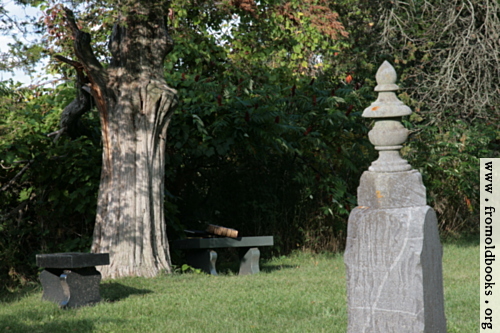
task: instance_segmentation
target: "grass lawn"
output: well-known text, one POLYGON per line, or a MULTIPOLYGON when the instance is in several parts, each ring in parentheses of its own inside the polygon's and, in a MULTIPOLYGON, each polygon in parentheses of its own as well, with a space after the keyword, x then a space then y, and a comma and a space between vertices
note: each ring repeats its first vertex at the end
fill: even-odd
MULTIPOLYGON (((177 274, 150 279, 130 278, 102 282, 101 295, 104 301, 95 306, 76 309, 62 310, 50 302, 41 301, 41 288, 36 286, 2 298, 0 304, 0 332, 49 332, 53 333, 64 332, 224 332, 345 332, 347 324, 345 272, 342 255, 298 253, 287 257, 275 258, 261 263, 261 273, 253 276, 237 276, 230 272, 215 277, 202 274, 177 274)), ((444 244, 444 284, 446 313, 449 333, 461 332, 468 333, 477 331, 479 316, 479 240, 460 240, 444 244)))

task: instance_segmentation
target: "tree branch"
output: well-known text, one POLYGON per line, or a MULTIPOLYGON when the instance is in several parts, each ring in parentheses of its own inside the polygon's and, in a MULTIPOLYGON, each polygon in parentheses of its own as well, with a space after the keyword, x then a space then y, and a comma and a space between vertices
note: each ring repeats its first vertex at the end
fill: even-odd
MULTIPOLYGON (((109 79, 107 70, 101 65, 95 56, 90 44, 91 38, 90 34, 84 32, 79 29, 75 21, 74 14, 70 9, 64 8, 66 15, 66 20, 73 33, 75 53, 80 62, 87 77, 90 82, 90 90, 100 114, 103 137, 103 145, 109 148, 110 140, 108 130, 109 117, 108 112, 108 108, 112 107, 113 102, 115 98, 113 91, 108 88, 109 79)), ((78 105, 82 106, 86 105, 83 99, 80 104, 76 102, 70 107, 75 107, 75 113, 78 114, 84 111, 78 110, 78 105)), ((85 98, 87 92, 83 90, 86 87, 82 85, 80 97, 85 98)))
POLYGON ((73 11, 65 7, 66 17, 68 24, 72 30, 74 39, 74 44, 75 52, 77 56, 82 63, 87 72, 88 75, 93 77, 102 76, 103 72, 103 67, 97 59, 94 54, 92 48, 90 44, 91 40, 90 34, 85 32, 81 31, 76 24, 73 11))
POLYGON ((19 177, 26 171, 34 160, 30 160, 12 179, 0 189, 0 193, 4 191, 14 184, 19 177))
POLYGON ((108 80, 108 76, 106 71, 94 55, 92 48, 90 44, 91 40, 90 34, 80 30, 75 22, 74 13, 69 9, 65 7, 66 17, 67 22, 73 33, 75 54, 79 59, 88 78, 91 84, 91 91, 99 110, 104 117, 107 113, 107 107, 106 97, 110 97, 107 87, 108 80))
POLYGON ((56 55, 55 58, 60 61, 68 64, 74 67, 77 73, 77 96, 71 103, 66 106, 61 115, 60 124, 60 130, 47 134, 50 137, 55 135, 54 143, 58 140, 62 134, 67 133, 73 140, 82 135, 86 135, 89 136, 89 130, 79 121, 82 115, 91 109, 92 105, 92 97, 88 90, 87 84, 90 82, 84 71, 84 66, 79 62, 71 60, 60 55, 56 55))
POLYGON ((56 55, 55 58, 59 61, 66 63, 74 67, 77 72, 78 80, 81 84, 84 84, 89 82, 88 78, 86 78, 83 65, 79 62, 71 60, 65 57, 60 55, 56 55))

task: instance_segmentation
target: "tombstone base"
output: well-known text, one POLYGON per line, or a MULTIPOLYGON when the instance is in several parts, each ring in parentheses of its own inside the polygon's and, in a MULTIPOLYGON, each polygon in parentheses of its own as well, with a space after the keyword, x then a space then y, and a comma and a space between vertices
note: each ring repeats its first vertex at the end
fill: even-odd
POLYGON ((41 272, 40 279, 43 289, 43 294, 42 299, 53 302, 64 308, 73 308, 93 304, 100 301, 99 285, 101 278, 101 274, 93 267, 84 267, 86 268, 62 269, 47 268, 41 272))
POLYGON ((428 206, 413 207, 380 209, 365 207, 359 207, 353 210, 349 218, 347 243, 344 258, 346 269, 348 300, 348 333, 369 332, 391 333, 395 332, 416 333, 446 333, 446 324, 442 280, 442 248, 440 243, 435 212, 428 206))

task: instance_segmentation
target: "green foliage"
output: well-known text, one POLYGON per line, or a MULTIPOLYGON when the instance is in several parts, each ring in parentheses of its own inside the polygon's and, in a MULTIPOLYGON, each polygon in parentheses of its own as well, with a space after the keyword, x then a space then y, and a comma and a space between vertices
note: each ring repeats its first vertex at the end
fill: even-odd
MULTIPOLYGON (((470 233, 479 233, 479 220, 479 159, 499 157, 500 139, 498 128, 498 115, 493 115, 489 120, 477 119, 472 125, 461 119, 449 119, 439 126, 432 124, 424 123, 414 126, 415 134, 413 134, 408 146, 405 147, 406 155, 412 165, 418 168, 424 177, 424 183, 427 188, 429 204, 435 208, 439 216, 440 228, 445 234, 470 233)), ((419 117, 415 114, 414 119, 419 117)))
POLYGON ((371 94, 368 88, 361 88, 360 81, 346 82, 332 77, 328 63, 346 35, 334 12, 324 6, 328 24, 318 25, 319 15, 313 8, 323 8, 324 1, 293 1, 287 4, 277 1, 262 2, 257 5, 244 1, 249 6, 227 4, 220 7, 207 2, 174 2, 171 7, 175 16, 170 31, 176 46, 165 62, 167 83, 178 90, 180 104, 170 126, 167 153, 167 184, 170 206, 180 212, 177 219, 171 221, 170 237, 183 237, 182 228, 203 229, 206 223, 220 224, 235 228, 248 235, 273 234, 276 238, 276 251, 286 253, 298 247, 337 250, 343 248, 346 220, 350 208, 356 205, 355 193, 360 173, 368 164, 373 151, 366 141, 367 124, 360 119, 360 112, 371 94), (238 14, 239 24, 232 20, 234 13, 238 14))
MULTIPOLYGON (((359 119, 362 90, 354 91, 354 86, 320 77, 334 53, 334 46, 342 43, 334 39, 346 35, 335 14, 328 9, 322 0, 291 1, 290 4, 270 0, 248 8, 240 4, 225 2, 217 4, 209 1, 172 1, 169 22, 176 47, 166 60, 165 69, 169 84, 179 90, 181 102, 169 130, 166 214, 171 231, 170 238, 180 237, 183 227, 212 221, 231 226, 235 225, 248 234, 272 233, 277 236, 280 251, 288 251, 299 246, 322 248, 316 237, 345 232, 345 216, 354 202, 353 193, 359 169, 351 160, 365 160, 371 149, 363 149, 365 126, 359 119), (235 14, 239 16, 240 24, 230 24, 235 14), (288 236, 289 225, 293 225, 294 231, 288 236), (311 230, 318 225, 318 236, 311 230), (323 21, 318 7, 325 13, 323 21), (214 31, 225 32, 215 37, 214 31)), ((20 255, 32 256, 34 252, 83 249, 90 239, 97 193, 100 152, 93 138, 61 139, 55 144, 45 135, 55 130, 61 109, 73 99, 73 89, 60 87, 52 91, 15 91, 3 100, 5 119, 1 125, 4 170, 1 178, 6 205, 2 209, 2 229, 7 235, 16 225, 24 234, 9 238, 3 246, 20 255), (24 247, 25 239, 30 239, 30 246, 24 247), (20 204, 24 210, 22 215, 18 214, 20 204)), ((46 52, 70 57, 73 51, 68 27, 63 23, 63 5, 52 1, 37 2, 44 14, 39 24, 47 29, 43 43, 46 52)), ((91 29, 94 51, 103 62, 108 55, 104 42, 116 17, 116 8, 74 3, 78 24, 91 29)), ((20 271, 19 256, 14 256, 4 266, 20 271)), ((60 66, 53 67, 65 76, 74 75, 72 71, 60 66)), ((98 127, 92 113, 87 120, 94 129, 98 127)))
POLYGON ((220 224, 239 229, 243 234, 275 234, 280 251, 290 251, 298 246, 317 249, 342 249, 342 241, 330 242, 333 237, 345 235, 345 220, 351 207, 356 205, 355 193, 360 173, 368 163, 373 151, 367 143, 365 123, 359 117, 367 89, 355 90, 350 85, 335 89, 329 83, 308 78, 295 79, 293 86, 271 81, 274 73, 270 69, 268 78, 259 77, 258 81, 242 72, 234 74, 229 71, 218 82, 214 79, 192 74, 172 73, 168 78, 169 84, 179 90, 180 104, 170 126, 167 153, 167 188, 180 213, 180 222, 183 226, 198 229, 209 223, 220 224))
MULTIPOLYGON (((36 253, 47 252, 88 251, 94 222, 96 199, 100 170, 100 148, 89 139, 83 137, 74 141, 62 137, 56 144, 46 135, 57 129, 61 110, 74 98, 74 89, 66 85, 61 85, 54 89, 10 89, 0 97, 0 197, 0 260, 2 266, 0 278, 3 286, 9 287, 9 281, 22 282, 26 276, 32 276, 36 270, 34 266, 36 253)), ((91 113, 85 121, 96 127, 96 120, 91 113)))
POLYGON ((267 77, 266 69, 280 69, 299 74, 315 75, 332 68, 330 61, 348 34, 340 22, 338 14, 331 10, 325 0, 294 0, 286 3, 275 0, 260 1, 258 4, 251 0, 215 3, 211 1, 172 1, 171 6, 172 14, 170 18, 171 33, 175 40, 177 57, 173 57, 173 63, 182 58, 177 68, 190 73, 193 69, 216 72, 230 63, 237 70, 256 77, 260 75, 267 77))
POLYGON ((174 271, 175 273, 186 274, 201 274, 204 272, 200 269, 198 269, 186 264, 182 264, 182 265, 178 267, 174 266, 173 272, 174 271))
MULTIPOLYGON (((426 59, 424 50, 440 51, 444 46, 434 44, 429 24, 441 24, 439 20, 412 18, 404 28, 417 35, 418 44, 398 43, 398 35, 384 41, 395 43, 389 48, 377 44, 388 31, 380 12, 390 13, 395 3, 380 4, 369 0, 343 0, 330 3, 324 0, 260 1, 187 1, 173 0, 167 22, 176 46, 165 61, 165 76, 169 85, 178 90, 180 102, 168 130, 165 208, 170 239, 183 237, 184 228, 203 229, 208 222, 238 229, 244 235, 275 235, 274 254, 287 253, 298 248, 322 251, 343 249, 348 212, 356 205, 356 191, 361 173, 377 157, 367 139, 368 123, 359 115, 375 98, 373 91, 375 72, 384 59, 396 60, 402 87, 408 87, 400 97, 416 111, 406 124, 413 133, 403 155, 423 174, 430 204, 437 209, 441 230, 449 234, 477 231, 478 183, 478 158, 498 156, 498 115, 486 116, 486 108, 470 114, 467 108, 431 109, 412 94, 419 75, 412 75, 426 59)), ((96 134, 71 141, 64 137, 55 143, 45 135, 56 130, 61 111, 74 97, 74 89, 66 85, 51 89, 28 90, 7 84, 0 84, 0 240, 0 273, 1 281, 35 276, 34 254, 39 252, 87 250, 92 235, 101 162, 96 113, 87 114, 84 120, 96 134)), ((118 12, 114 1, 87 2, 73 1, 78 24, 92 34, 95 53, 104 64, 109 56, 106 41, 118 12)), ((15 56, 36 59, 37 51, 72 56, 71 38, 63 19, 62 5, 53 1, 36 1, 45 14, 38 25, 47 27, 42 48, 23 49, 22 43, 17 45, 15 56)), ((74 76, 73 70, 52 62, 51 69, 68 77, 74 76)))

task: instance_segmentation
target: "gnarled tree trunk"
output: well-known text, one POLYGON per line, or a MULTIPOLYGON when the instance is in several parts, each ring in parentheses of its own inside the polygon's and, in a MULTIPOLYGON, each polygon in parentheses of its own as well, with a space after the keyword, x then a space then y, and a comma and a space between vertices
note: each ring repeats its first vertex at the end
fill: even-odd
POLYGON ((126 276, 154 276, 162 270, 170 272, 171 266, 163 211, 166 130, 176 102, 176 91, 167 86, 163 76, 163 61, 173 45, 165 26, 166 7, 163 1, 129 1, 123 19, 115 25, 110 41, 112 60, 107 68, 103 67, 94 56, 90 44, 90 35, 80 30, 75 23, 72 11, 66 10, 69 24, 74 32, 75 52, 82 65, 90 83, 90 90, 100 112, 103 142, 103 160, 96 221, 92 249, 94 253, 110 253, 110 265, 99 268, 105 279, 126 276))

